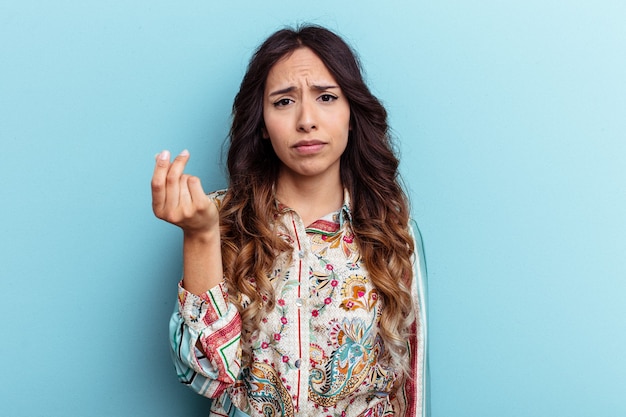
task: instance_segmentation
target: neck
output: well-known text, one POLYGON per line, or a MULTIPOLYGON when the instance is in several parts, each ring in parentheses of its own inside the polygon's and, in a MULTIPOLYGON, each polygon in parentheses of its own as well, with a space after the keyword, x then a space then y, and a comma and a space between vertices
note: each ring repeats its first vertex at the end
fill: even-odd
POLYGON ((333 178, 300 178, 296 179, 288 176, 279 176, 276 188, 276 196, 279 201, 296 211, 302 219, 306 227, 307 226, 327 214, 340 209, 343 203, 343 188, 339 175, 333 178))

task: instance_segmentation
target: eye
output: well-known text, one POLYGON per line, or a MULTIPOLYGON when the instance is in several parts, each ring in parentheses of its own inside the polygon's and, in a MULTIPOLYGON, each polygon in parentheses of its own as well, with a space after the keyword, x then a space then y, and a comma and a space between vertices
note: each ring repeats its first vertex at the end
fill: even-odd
POLYGON ((322 94, 318 99, 324 102, 329 102, 333 101, 337 99, 337 97, 331 94, 322 94))
POLYGON ((293 100, 287 98, 283 98, 273 103, 274 106, 277 107, 284 107, 290 104, 293 100))

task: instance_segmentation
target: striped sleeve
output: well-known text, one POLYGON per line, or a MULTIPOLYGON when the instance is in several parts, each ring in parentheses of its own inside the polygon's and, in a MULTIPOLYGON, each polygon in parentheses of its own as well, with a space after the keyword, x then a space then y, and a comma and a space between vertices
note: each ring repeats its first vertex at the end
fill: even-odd
POLYGON ((414 415, 418 417, 426 417, 430 416, 428 353, 427 289, 427 271, 422 236, 416 223, 412 222, 411 232, 414 238, 415 246, 413 264, 414 276, 412 290, 415 309, 417 313, 414 336, 410 342, 411 346, 412 383, 408 384, 411 392, 409 397, 413 397, 412 404, 408 406, 414 410, 408 415, 414 415))
POLYGON ((241 350, 240 342, 241 330, 241 320, 236 307, 228 301, 228 295, 223 283, 198 296, 186 291, 179 283, 177 307, 170 320, 170 340, 173 360, 180 380, 201 395, 212 398, 220 396, 237 378, 240 370, 241 350))

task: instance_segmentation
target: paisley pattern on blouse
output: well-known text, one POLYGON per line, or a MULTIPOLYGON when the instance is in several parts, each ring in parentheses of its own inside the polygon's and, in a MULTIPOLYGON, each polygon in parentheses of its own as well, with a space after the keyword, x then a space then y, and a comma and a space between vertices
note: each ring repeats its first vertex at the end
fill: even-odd
POLYGON ((343 319, 341 324, 337 324, 335 329, 331 333, 331 337, 334 337, 334 345, 338 347, 333 351, 329 359, 319 367, 314 367, 311 372, 309 392, 309 396, 315 403, 325 406, 331 406, 353 393, 369 375, 369 371, 375 359, 370 332, 361 320, 355 320, 343 319))
POLYGON ((289 392, 281 381, 275 369, 266 363, 252 363, 252 368, 245 368, 243 371, 243 379, 246 388, 249 394, 248 398, 251 407, 264 416, 270 417, 279 416, 294 416, 294 407, 289 392))
POLYGON ((361 308, 371 312, 378 301, 378 291, 374 289, 367 290, 367 285, 368 280, 363 276, 359 275, 350 275, 342 287, 341 294, 342 300, 340 307, 348 311, 361 308))
POLYGON ((378 358, 383 352, 382 340, 377 336, 377 328, 380 309, 378 293, 364 274, 349 274, 354 270, 364 271, 363 267, 360 263, 360 255, 354 242, 354 235, 348 226, 334 233, 312 234, 307 228, 312 244, 312 251, 319 260, 319 269, 312 268, 310 272, 311 285, 315 299, 319 300, 312 313, 313 319, 320 316, 326 308, 333 308, 338 312, 342 310, 355 312, 359 309, 363 311, 353 318, 336 319, 336 313, 331 315, 332 319, 315 330, 329 329, 329 338, 326 349, 331 348, 330 354, 316 341, 310 344, 311 367, 309 390, 309 400, 323 407, 332 407, 362 389, 365 383, 372 391, 371 398, 377 394, 387 395, 397 377, 396 373, 379 365, 378 358), (343 256, 341 265, 335 265, 327 259, 328 250, 340 248, 343 256))
MULTIPOLYGON (((198 297, 179 287, 179 308, 171 321, 172 344, 177 370, 191 388, 208 397, 215 398, 210 412, 223 416, 230 404, 252 416, 284 416, 311 415, 327 417, 377 417, 399 415, 416 416, 422 414, 423 376, 416 375, 418 379, 405 381, 386 359, 384 344, 378 333, 379 318, 385 306, 369 277, 354 237, 349 206, 349 196, 346 192, 342 209, 318 220, 306 227, 296 212, 278 203, 279 214, 276 218, 276 234, 293 248, 289 253, 279 254, 268 277, 274 288, 275 306, 260 322, 258 332, 251 341, 252 365, 241 364, 240 317, 234 303, 239 303, 245 308, 249 301, 243 297, 229 297, 223 284, 198 297), (195 349, 199 340, 207 354, 195 349)), ((413 355, 411 365, 415 372, 422 372, 424 357, 413 355)), ((408 342, 417 346, 416 352, 424 352, 419 339, 408 342)), ((211 196, 219 204, 224 193, 218 192, 211 196)))

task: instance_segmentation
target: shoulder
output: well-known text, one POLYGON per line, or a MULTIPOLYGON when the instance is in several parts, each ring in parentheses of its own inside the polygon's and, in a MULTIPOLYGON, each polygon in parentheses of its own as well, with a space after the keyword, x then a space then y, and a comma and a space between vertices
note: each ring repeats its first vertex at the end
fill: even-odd
POLYGON ((409 218, 408 225, 409 232, 413 239, 416 247, 416 251, 420 251, 423 252, 423 239, 421 231, 417 223, 413 218, 409 218))
POLYGON ((219 190, 213 191, 207 194, 210 199, 214 201, 219 210, 220 207, 221 208, 222 203, 226 194, 228 190, 226 189, 221 189, 219 190))
POLYGON ((414 244, 413 262, 415 271, 414 271, 417 276, 421 276, 425 281, 427 273, 426 261, 426 257, 423 238, 419 227, 415 220, 411 218, 408 224, 409 232, 413 238, 414 244))

